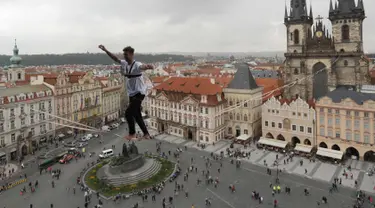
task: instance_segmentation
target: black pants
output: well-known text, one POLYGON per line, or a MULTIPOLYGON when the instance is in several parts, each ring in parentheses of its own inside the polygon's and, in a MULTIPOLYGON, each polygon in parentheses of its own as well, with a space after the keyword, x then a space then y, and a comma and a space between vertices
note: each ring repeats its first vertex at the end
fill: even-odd
POLYGON ((141 114, 141 105, 145 96, 139 93, 135 95, 130 97, 129 98, 129 105, 127 109, 126 108, 125 116, 128 123, 129 131, 129 135, 133 135, 136 133, 135 126, 135 122, 138 124, 142 131, 144 135, 148 135, 149 134, 141 114))

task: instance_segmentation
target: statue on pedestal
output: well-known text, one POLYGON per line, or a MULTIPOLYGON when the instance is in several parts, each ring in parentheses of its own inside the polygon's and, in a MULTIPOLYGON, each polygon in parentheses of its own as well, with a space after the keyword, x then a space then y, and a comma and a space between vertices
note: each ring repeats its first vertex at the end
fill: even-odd
POLYGON ((122 152, 122 156, 126 158, 130 157, 129 156, 128 152, 128 148, 125 142, 123 145, 122 152))

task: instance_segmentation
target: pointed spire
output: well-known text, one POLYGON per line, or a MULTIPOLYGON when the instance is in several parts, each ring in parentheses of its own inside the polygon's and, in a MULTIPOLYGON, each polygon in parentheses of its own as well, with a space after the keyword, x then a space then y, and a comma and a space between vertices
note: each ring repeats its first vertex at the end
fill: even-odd
POLYGON ((332 0, 330 0, 330 7, 329 11, 330 13, 333 12, 333 7, 332 0))
POLYGON ((285 4, 285 12, 284 17, 285 23, 288 19, 288 16, 287 7, 285 4))
POLYGON ((310 19, 313 19, 313 14, 312 5, 310 3, 310 14, 309 15, 310 19))
POLYGON ((357 5, 358 9, 364 10, 362 9, 364 9, 363 0, 359 0, 358 3, 358 7, 357 5))
POLYGON ((338 2, 336 0, 335 6, 335 10, 338 10, 339 8, 338 2))

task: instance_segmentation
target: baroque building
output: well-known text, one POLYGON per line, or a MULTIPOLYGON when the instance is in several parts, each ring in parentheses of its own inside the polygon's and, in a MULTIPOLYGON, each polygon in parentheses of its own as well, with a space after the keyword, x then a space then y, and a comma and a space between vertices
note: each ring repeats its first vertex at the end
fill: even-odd
POLYGON ((261 116, 262 94, 263 88, 258 86, 255 81, 248 66, 245 64, 239 64, 236 66, 237 70, 233 79, 225 89, 224 88, 225 97, 228 102, 228 109, 233 108, 228 112, 227 123, 227 129, 226 134, 230 137, 238 137, 242 135, 246 135, 249 137, 255 137, 261 135, 261 116))
POLYGON ((335 90, 330 92, 316 102, 317 122, 317 144, 319 148, 334 150, 338 153, 344 154, 349 157, 352 156, 368 161, 375 161, 374 147, 375 143, 375 94, 369 93, 363 93, 340 87, 335 90))
POLYGON ((289 98, 298 96, 306 100, 317 99, 325 95, 338 86, 349 86, 357 90, 363 85, 367 85, 370 81, 369 72, 369 60, 364 58, 363 45, 363 22, 366 17, 363 4, 363 0, 358 0, 357 6, 354 0, 339 0, 334 4, 330 1, 329 18, 332 25, 332 31, 329 31, 322 20, 323 18, 319 16, 314 20, 312 6, 308 12, 306 0, 291 0, 290 11, 285 8, 285 14, 284 21, 287 31, 287 50, 285 54, 284 73, 284 82, 288 84, 300 79, 296 84, 288 88, 284 92, 284 97, 289 98))
POLYGON ((262 131, 264 136, 269 139, 275 139, 288 142, 293 146, 300 144, 311 146, 311 147, 316 145, 315 128, 315 112, 313 102, 307 102, 299 98, 294 100, 278 99, 277 100, 274 96, 262 105, 262 131))
POLYGON ((55 134, 54 118, 48 114, 54 114, 54 98, 52 90, 47 86, 42 83, 29 84, 24 78, 25 73, 21 65, 22 59, 18 54, 18 49, 15 45, 14 54, 10 59, 11 65, 8 69, 7 73, 10 84, 0 90, 0 160, 17 160, 30 153, 35 151, 41 146, 49 140, 52 141, 55 134))
POLYGON ((102 90, 100 82, 97 78, 95 78, 93 74, 90 70, 89 72, 73 72, 69 74, 69 80, 72 84, 72 103, 71 101, 72 116, 71 120, 87 125, 94 127, 100 127, 102 124, 101 114, 102 106, 102 90))
POLYGON ((223 110, 226 104, 223 92, 223 86, 212 78, 194 77, 182 78, 184 77, 173 77, 164 81, 157 86, 153 88, 152 92, 148 95, 149 108, 148 110, 150 118, 150 128, 155 129, 159 132, 163 132, 190 140, 196 141, 199 143, 212 143, 224 139, 226 126, 225 119, 225 114, 223 110))
POLYGON ((106 124, 116 120, 119 119, 121 112, 121 107, 122 97, 124 97, 124 92, 122 91, 123 87, 123 82, 122 84, 121 79, 117 79, 112 75, 109 77, 97 77, 97 79, 99 79, 102 86, 102 101, 103 99, 102 106, 102 119, 104 122, 106 124))

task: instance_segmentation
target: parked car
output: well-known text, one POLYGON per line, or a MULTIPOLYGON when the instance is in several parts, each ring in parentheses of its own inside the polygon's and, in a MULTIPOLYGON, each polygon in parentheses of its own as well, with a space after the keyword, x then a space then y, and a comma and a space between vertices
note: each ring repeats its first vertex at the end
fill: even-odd
POLYGON ((72 160, 74 157, 74 156, 70 154, 65 154, 67 155, 64 155, 62 159, 61 159, 58 161, 62 164, 65 164, 72 160))
POLYGON ((64 146, 69 147, 75 147, 76 145, 76 141, 70 141, 72 142, 68 142, 64 144, 64 146))
POLYGON ((77 143, 77 146, 75 147, 80 148, 87 146, 88 144, 88 142, 81 142, 77 143))
POLYGON ((109 126, 105 125, 106 126, 102 126, 102 130, 105 131, 109 132, 111 130, 109 126))

